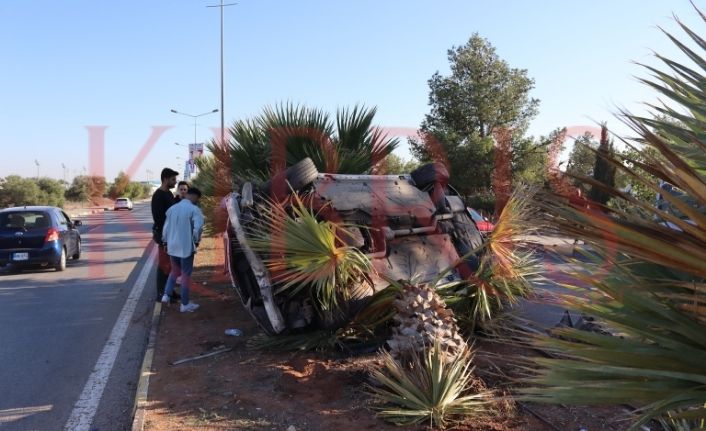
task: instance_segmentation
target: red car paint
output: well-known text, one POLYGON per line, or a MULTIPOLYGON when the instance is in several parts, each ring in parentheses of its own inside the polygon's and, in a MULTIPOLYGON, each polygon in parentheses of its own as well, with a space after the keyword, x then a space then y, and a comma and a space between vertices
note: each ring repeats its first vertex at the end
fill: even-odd
POLYGON ((485 219, 482 215, 472 208, 468 207, 467 210, 469 214, 475 223, 479 231, 484 235, 488 234, 494 230, 494 224, 485 219))

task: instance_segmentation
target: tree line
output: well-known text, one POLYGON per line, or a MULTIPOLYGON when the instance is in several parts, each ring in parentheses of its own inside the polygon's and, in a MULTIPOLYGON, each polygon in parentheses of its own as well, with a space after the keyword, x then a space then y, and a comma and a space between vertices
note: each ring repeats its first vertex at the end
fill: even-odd
POLYGON ((151 193, 151 185, 133 181, 124 173, 120 172, 113 182, 109 183, 104 176, 81 175, 74 178, 71 183, 46 177, 32 178, 10 175, 0 179, 0 208, 30 205, 64 206, 66 202, 86 203, 92 205, 101 205, 104 199, 115 199, 119 197, 126 197, 134 200, 149 197, 151 193))
MULTIPOLYGON (((399 142, 374 125, 375 108, 357 106, 339 109, 334 116, 321 109, 284 103, 274 107, 267 107, 253 118, 236 120, 230 130, 225 148, 213 142, 208 146, 212 154, 199 160, 200 173, 197 181, 210 196, 217 197, 238 188, 244 181, 264 182, 277 171, 309 156, 321 172, 361 174, 370 173, 403 174, 427 162, 440 162, 448 168, 451 184, 471 206, 489 213, 497 212, 503 205, 502 196, 507 196, 516 185, 529 184, 549 188, 554 170, 561 169, 571 176, 588 176, 610 187, 616 184, 628 187, 628 179, 607 161, 616 151, 605 126, 602 137, 584 136, 577 138, 566 166, 549 166, 564 149, 565 129, 558 128, 540 136, 529 136, 529 124, 539 113, 540 101, 530 95, 535 83, 526 70, 512 67, 498 55, 494 46, 479 34, 473 34, 466 44, 448 50, 450 74, 435 73, 429 80, 429 112, 420 124, 418 136, 407 139, 413 160, 405 160, 393 153, 399 142)), ((609 197, 597 187, 574 179, 573 183, 586 197, 604 204, 609 197)), ((625 151, 626 163, 640 162, 641 152, 625 151)), ((637 186, 639 197, 651 198, 648 188, 637 186)))

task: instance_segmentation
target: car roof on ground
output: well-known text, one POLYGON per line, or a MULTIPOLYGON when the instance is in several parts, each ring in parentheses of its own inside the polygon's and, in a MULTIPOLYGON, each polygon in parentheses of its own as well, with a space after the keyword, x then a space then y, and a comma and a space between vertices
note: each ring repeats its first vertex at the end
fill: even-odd
POLYGON ((47 206, 22 206, 18 207, 13 207, 2 209, 0 209, 0 212, 23 211, 25 210, 30 211, 45 211, 57 209, 61 210, 61 209, 57 207, 47 206))

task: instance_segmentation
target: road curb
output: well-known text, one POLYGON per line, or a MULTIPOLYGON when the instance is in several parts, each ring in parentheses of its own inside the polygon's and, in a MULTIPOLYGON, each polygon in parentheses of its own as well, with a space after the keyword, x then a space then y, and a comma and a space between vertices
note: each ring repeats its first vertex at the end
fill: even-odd
POLYGON ((84 210, 80 212, 75 212, 68 215, 72 218, 84 216, 97 214, 105 212, 107 210, 104 208, 100 208, 102 209, 84 210))
POLYGON ((152 317, 147 346, 142 363, 138 384, 133 407, 133 414, 132 431, 143 431, 145 422, 145 417, 149 384, 149 378, 152 373, 152 365, 162 307, 161 302, 155 302, 152 317))

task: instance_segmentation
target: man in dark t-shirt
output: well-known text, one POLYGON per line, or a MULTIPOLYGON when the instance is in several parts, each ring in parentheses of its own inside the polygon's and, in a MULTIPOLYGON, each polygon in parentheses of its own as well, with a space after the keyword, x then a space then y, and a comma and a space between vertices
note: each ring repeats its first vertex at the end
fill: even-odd
POLYGON ((162 297, 170 270, 170 263, 165 246, 162 240, 162 232, 166 218, 166 212, 175 202, 175 198, 170 190, 176 186, 178 173, 170 168, 164 168, 161 173, 161 186, 154 192, 151 202, 151 209, 154 223, 152 228, 153 238, 158 247, 158 264, 156 280, 156 301, 160 301, 162 297))

